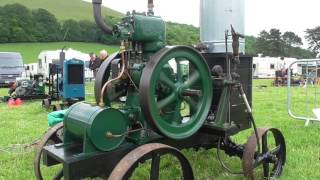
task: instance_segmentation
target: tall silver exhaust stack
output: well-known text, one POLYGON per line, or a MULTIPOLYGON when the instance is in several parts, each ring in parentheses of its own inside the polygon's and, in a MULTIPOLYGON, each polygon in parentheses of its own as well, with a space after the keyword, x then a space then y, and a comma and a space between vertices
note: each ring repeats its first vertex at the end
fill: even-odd
MULTIPOLYGON (((201 0, 200 7, 200 37, 202 44, 207 45, 207 53, 225 53, 225 31, 229 30, 230 35, 230 25, 232 25, 237 33, 241 34, 245 34, 244 21, 245 0, 201 0)), ((240 38, 239 52, 245 54, 245 40, 240 38)), ((229 37, 228 42, 228 51, 232 53, 232 37, 229 37)))

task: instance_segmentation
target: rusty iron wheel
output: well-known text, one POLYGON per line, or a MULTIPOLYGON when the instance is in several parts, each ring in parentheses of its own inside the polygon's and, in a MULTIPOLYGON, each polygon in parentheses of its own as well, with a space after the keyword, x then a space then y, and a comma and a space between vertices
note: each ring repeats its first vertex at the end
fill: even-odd
MULTIPOLYGON (((63 127, 63 123, 60 123, 51 128, 47 131, 42 139, 38 145, 36 155, 34 161, 34 169, 35 175, 37 180, 43 180, 42 174, 41 171, 41 165, 42 155, 43 149, 46 145, 53 144, 61 143, 63 138, 61 132, 62 134, 63 127)), ((60 179, 63 177, 63 173, 62 168, 55 176, 53 179, 60 179)))
POLYGON ((284 136, 282 134, 278 129, 272 128, 262 128, 264 129, 258 128, 258 136, 261 142, 262 148, 262 152, 257 152, 257 144, 256 135, 253 133, 246 143, 242 159, 243 172, 247 179, 254 180, 256 176, 255 175, 255 170, 262 165, 262 173, 264 179, 270 179, 279 177, 281 174, 286 161, 286 148, 284 136), (274 146, 271 148, 269 147, 274 146))
POLYGON ((148 160, 151 160, 150 179, 155 180, 159 180, 160 170, 160 166, 161 156, 170 155, 176 158, 179 162, 181 167, 182 175, 181 179, 188 180, 194 180, 193 172, 191 166, 189 162, 183 154, 177 149, 164 144, 156 143, 151 143, 140 146, 133 150, 121 159, 120 161, 113 170, 108 179, 111 180, 126 180, 130 178, 134 172, 137 167, 142 164, 148 160))

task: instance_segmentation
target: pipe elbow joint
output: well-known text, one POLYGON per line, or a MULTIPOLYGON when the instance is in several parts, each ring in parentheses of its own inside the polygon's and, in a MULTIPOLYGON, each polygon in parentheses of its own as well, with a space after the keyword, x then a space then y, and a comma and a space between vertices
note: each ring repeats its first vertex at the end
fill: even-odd
POLYGON ((99 28, 107 34, 112 34, 112 28, 107 25, 104 21, 101 14, 101 10, 102 0, 92 0, 93 8, 93 10, 95 21, 99 28))

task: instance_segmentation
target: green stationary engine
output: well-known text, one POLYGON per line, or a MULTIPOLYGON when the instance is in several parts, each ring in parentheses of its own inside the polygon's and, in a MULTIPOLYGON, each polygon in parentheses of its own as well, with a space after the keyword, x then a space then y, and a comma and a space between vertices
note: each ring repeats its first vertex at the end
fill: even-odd
POLYGON ((178 149, 189 148, 217 148, 217 157, 223 166, 228 172, 233 173, 222 161, 219 154, 220 150, 231 156, 237 156, 243 161, 243 171, 235 173, 244 175, 249 179, 255 179, 254 168, 263 165, 263 176, 267 178, 280 176, 286 159, 286 148, 284 138, 279 130, 272 128, 257 129, 255 125, 251 107, 251 77, 252 57, 239 55, 239 38, 243 37, 231 27, 231 34, 226 30, 225 37, 225 44, 227 45, 231 36, 233 53, 229 52, 226 46, 226 53, 218 54, 209 52, 210 47, 205 44, 201 44, 195 48, 187 46, 166 46, 166 29, 165 22, 153 13, 153 0, 148 0, 149 11, 145 13, 127 13, 120 23, 111 28, 101 19, 101 6, 102 0, 93 0, 94 15, 98 26, 107 34, 111 34, 121 42, 120 51, 111 55, 102 63, 97 74, 95 84, 95 103, 91 104, 83 102, 76 103, 69 108, 65 115, 63 124, 59 124, 48 131, 41 142, 35 160, 35 172, 37 179, 42 180, 40 161, 42 155, 46 166, 50 166, 61 163, 63 167, 53 179, 79 179, 89 177, 107 177, 111 180, 129 179, 137 167, 151 158, 150 178, 146 177, 141 179, 159 179, 160 167, 160 157, 166 155, 173 156, 172 160, 178 160, 166 165, 166 169, 170 164, 174 165, 174 174, 185 180, 194 180, 192 168, 187 159, 178 149), (245 145, 234 143, 230 137, 241 131, 253 127, 254 132, 245 145), (274 139, 269 143, 268 137, 274 139), (178 168, 182 173, 176 173, 178 168))
POLYGON ((111 31, 114 37, 122 41, 122 46, 120 51, 105 61, 98 73, 96 81, 96 89, 97 105, 91 105, 82 102, 76 104, 70 108, 65 117, 65 131, 64 138, 66 142, 82 139, 84 146, 84 152, 101 150, 105 151, 117 148, 123 141, 126 133, 131 140, 138 142, 147 142, 163 136, 175 139, 183 139, 192 136, 203 125, 210 108, 212 97, 212 86, 209 69, 202 55, 193 48, 185 46, 165 47, 165 35, 166 29, 165 22, 159 17, 155 16, 151 13, 139 13, 133 12, 126 15, 121 22, 115 25, 111 31), (112 108, 111 104, 120 105, 117 109, 112 108), (120 97, 125 98, 125 102, 118 102, 120 97), (144 133, 129 133, 133 131, 140 131, 144 133), (101 128, 96 131, 96 127, 101 128))

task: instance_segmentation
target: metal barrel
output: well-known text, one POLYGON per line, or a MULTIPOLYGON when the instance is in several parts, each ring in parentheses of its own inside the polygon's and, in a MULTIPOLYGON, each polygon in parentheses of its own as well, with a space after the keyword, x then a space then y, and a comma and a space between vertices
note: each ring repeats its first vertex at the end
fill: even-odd
MULTIPOLYGON (((201 0, 200 7, 200 36, 201 42, 208 46, 208 53, 225 53, 226 50, 225 45, 225 31, 231 29, 230 25, 232 25, 237 33, 241 34, 245 34, 245 22, 244 14, 245 10, 245 0, 201 0)), ((245 53, 245 39, 240 39, 239 53, 245 53)), ((228 51, 231 52, 232 50, 232 39, 233 38, 229 37, 228 42, 228 51)))

